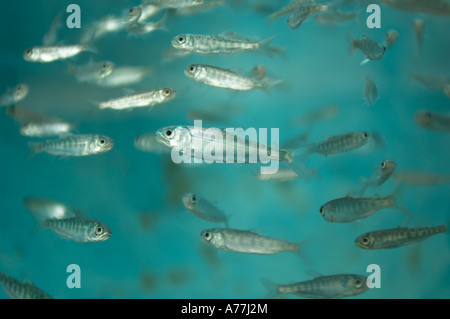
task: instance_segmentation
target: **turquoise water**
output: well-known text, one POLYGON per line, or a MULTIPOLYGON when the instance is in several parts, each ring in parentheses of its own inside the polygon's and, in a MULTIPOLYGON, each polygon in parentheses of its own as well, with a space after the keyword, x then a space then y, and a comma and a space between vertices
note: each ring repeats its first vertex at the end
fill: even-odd
MULTIPOLYGON (((342 4, 342 11, 359 11, 357 18, 337 25, 318 25, 312 17, 295 30, 289 29, 284 15, 271 25, 267 24, 267 16, 288 2, 264 2, 266 10, 257 9, 257 1, 232 1, 206 12, 191 16, 166 15, 165 28, 141 37, 131 36, 124 30, 106 35, 93 43, 93 52, 84 52, 71 59, 42 64, 24 61, 23 52, 29 47, 40 45, 55 16, 61 12, 63 24, 68 14, 64 11, 72 1, 26 1, 20 4, 10 1, 4 3, 0 14, 2 23, 0 62, 2 71, 0 85, 2 92, 19 83, 27 83, 31 90, 20 106, 47 116, 58 117, 78 124, 76 134, 104 134, 114 139, 114 148, 106 153, 87 157, 59 158, 43 153, 30 157, 29 141, 39 140, 20 135, 19 124, 5 114, 0 114, 1 179, 0 190, 0 271, 22 281, 31 282, 55 298, 264 298, 268 294, 260 278, 283 284, 311 279, 310 270, 326 275, 346 273, 365 274, 368 264, 379 264, 381 271, 381 288, 374 288, 354 298, 450 298, 450 269, 449 236, 440 234, 415 245, 389 250, 362 250, 355 246, 354 239, 364 232, 401 226, 414 227, 441 225, 450 219, 449 185, 404 186, 398 196, 399 203, 410 211, 415 218, 408 220, 394 208, 384 209, 363 220, 345 224, 329 223, 320 218, 319 209, 327 201, 360 191, 360 176, 370 177, 374 167, 386 158, 394 159, 398 170, 412 170, 449 175, 449 133, 428 130, 418 125, 413 116, 421 109, 448 114, 449 98, 441 91, 426 87, 412 78, 412 73, 450 77, 449 18, 398 10, 381 3, 381 29, 369 29, 366 25, 366 3, 348 1, 342 4), (306 162, 309 168, 319 167, 320 178, 300 179, 282 183, 257 180, 254 176, 260 166, 247 164, 221 164, 175 165, 169 155, 143 152, 134 147, 134 137, 170 125, 194 125, 189 113, 194 110, 208 112, 216 118, 203 121, 204 127, 279 128, 280 144, 309 130, 308 141, 317 142, 334 135, 363 130, 381 136, 384 146, 370 144, 356 150, 326 157, 313 153, 306 162), (200 238, 201 230, 221 226, 198 218, 184 209, 180 196, 191 191, 209 199, 229 216, 230 227, 303 244, 303 258, 287 253, 266 256, 217 251, 205 245, 200 238), (113 230, 110 240, 98 243, 78 243, 62 238, 50 230, 41 228, 23 204, 23 199, 29 196, 52 199, 81 211, 83 216, 104 222, 113 230), (272 44, 284 49, 285 57, 243 53, 228 55, 192 55, 172 60, 164 59, 164 53, 174 36, 181 33, 218 34, 227 30, 263 40, 276 34, 272 44), (266 65, 268 76, 285 80, 284 84, 270 89, 270 94, 260 90, 236 92, 208 86, 185 77, 184 69, 192 63, 209 64, 247 74, 254 65, 266 65), (118 67, 127 65, 153 67, 153 71, 139 83, 118 88, 107 88, 80 82, 68 71, 69 65, 111 59, 118 67), (168 86, 178 92, 174 100, 150 109, 137 109, 129 111, 97 110, 96 103, 128 94, 127 88, 137 92, 168 86), (349 56, 347 35, 359 38, 364 34, 383 43, 386 32, 392 29, 399 31, 398 40, 381 60, 359 64, 365 58, 359 49, 349 56), (306 124, 293 124, 292 119, 331 104, 337 105, 339 111, 335 117, 306 124), (379 99, 370 107, 362 99, 366 76, 371 76, 378 88, 379 99), (68 289, 66 267, 77 263, 81 270, 81 289, 68 289), (422 51, 418 51, 413 22, 418 17, 425 22, 422 51)), ((85 28, 109 14, 119 15, 139 3, 135 1, 78 1, 81 11, 81 29, 68 29, 64 23, 58 32, 57 44, 75 44, 85 28)), ((391 179, 380 187, 366 191, 368 196, 388 196, 400 185, 391 179)), ((162 12, 149 20, 157 21, 163 16, 162 12)), ((9 297, 1 289, 0 298, 9 297)))

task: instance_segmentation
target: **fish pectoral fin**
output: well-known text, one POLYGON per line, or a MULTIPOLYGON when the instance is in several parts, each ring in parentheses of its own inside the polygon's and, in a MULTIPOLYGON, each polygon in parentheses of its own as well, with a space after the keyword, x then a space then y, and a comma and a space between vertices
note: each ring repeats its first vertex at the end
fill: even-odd
POLYGON ((361 67, 362 66, 365 65, 371 60, 367 58, 363 60, 360 62, 361 67))

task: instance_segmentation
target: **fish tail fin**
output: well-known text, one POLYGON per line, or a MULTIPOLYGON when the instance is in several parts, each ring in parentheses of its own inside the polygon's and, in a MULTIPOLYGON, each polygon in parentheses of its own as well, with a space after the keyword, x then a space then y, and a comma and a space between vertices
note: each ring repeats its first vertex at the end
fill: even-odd
POLYGON ((269 26, 273 24, 279 17, 280 16, 278 12, 273 12, 275 13, 270 14, 267 19, 267 23, 269 26))
POLYGON ((306 162, 311 153, 312 153, 310 145, 306 145, 292 151, 287 151, 284 157, 285 162, 289 165, 291 169, 295 171, 299 176, 308 180, 312 176, 317 177, 315 178, 320 178, 318 174, 318 169, 307 169, 306 162))
POLYGON ((362 197, 367 189, 369 185, 368 183, 368 179, 364 177, 360 177, 360 182, 362 185, 361 192, 360 190, 359 197, 362 197))
POLYGON ((269 280, 265 278, 261 278, 261 281, 264 287, 266 288, 267 292, 266 299, 274 299, 278 297, 280 295, 278 287, 278 284, 269 280))
POLYGON ((258 82, 260 83, 259 88, 263 90, 267 93, 270 98, 271 96, 270 88, 274 86, 280 85, 283 83, 285 83, 285 80, 281 79, 277 79, 269 77, 265 77, 260 81, 258 82))
POLYGON ((83 45, 83 50, 86 51, 90 52, 94 54, 98 54, 98 49, 94 47, 93 43, 97 32, 97 30, 96 30, 86 38, 82 40, 84 42, 80 43, 83 45))
POLYGON ((273 52, 270 45, 271 41, 275 38, 275 35, 274 35, 258 43, 258 49, 255 51, 263 55, 267 56, 271 58, 273 57, 273 52))
POLYGON ((30 148, 31 152, 31 153, 28 158, 29 159, 33 158, 37 153, 42 152, 42 144, 37 142, 28 142, 28 147, 30 148))
POLYGON ((166 23, 168 15, 167 11, 166 11, 163 16, 156 24, 157 28, 162 31, 169 32, 170 30, 168 28, 166 23))
POLYGON ((348 51, 350 56, 352 56, 353 55, 356 48, 355 43, 355 41, 351 35, 349 35, 348 34, 347 39, 349 43, 349 49, 348 51))
POLYGON ((370 59, 367 58, 363 60, 360 62, 361 67, 362 66, 368 63, 369 61, 370 63, 370 59))
POLYGON ((293 244, 293 248, 292 252, 300 258, 306 263, 307 262, 309 262, 307 257, 305 253, 304 254, 304 249, 303 249, 308 240, 304 240, 293 244))
POLYGON ((441 226, 445 227, 446 231, 446 234, 450 234, 450 228, 449 226, 450 220, 448 221, 441 226))
POLYGON ((399 203, 398 199, 401 194, 404 190, 404 185, 400 184, 396 189, 389 197, 392 201, 393 203, 392 207, 407 217, 407 218, 412 219, 413 217, 412 213, 410 211, 403 203, 399 203))

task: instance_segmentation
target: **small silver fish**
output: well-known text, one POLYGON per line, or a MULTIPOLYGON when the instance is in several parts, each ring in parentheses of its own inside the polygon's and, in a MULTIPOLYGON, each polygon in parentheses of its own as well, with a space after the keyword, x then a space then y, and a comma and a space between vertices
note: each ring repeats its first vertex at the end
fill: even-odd
POLYGON ((41 198, 26 197, 23 202, 25 207, 32 212, 36 219, 40 222, 42 222, 47 219, 62 219, 76 217, 79 213, 61 203, 41 198))
POLYGON ((141 81, 154 70, 152 67, 141 67, 125 66, 120 67, 116 67, 112 73, 112 74, 107 77, 101 78, 94 82, 96 84, 103 87, 113 87, 129 85, 137 83, 141 81))
POLYGON ((45 142, 29 143, 30 148, 33 150, 33 155, 40 152, 45 152, 57 156, 85 156, 107 152, 113 147, 114 143, 112 139, 106 136, 92 134, 88 135, 70 135, 56 139, 44 141, 45 142))
POLYGON ((22 123, 33 122, 39 122, 48 121, 49 119, 43 116, 42 115, 17 105, 9 106, 6 110, 6 114, 13 118, 16 122, 22 123))
POLYGON ((164 27, 164 23, 166 18, 165 14, 159 21, 155 22, 138 22, 130 24, 128 24, 126 29, 130 34, 135 35, 144 35, 150 33, 159 29, 163 29, 164 27))
POLYGON ((203 242, 215 248, 227 251, 252 254, 274 254, 282 252, 291 252, 298 253, 300 246, 298 243, 292 243, 268 237, 262 236, 252 232, 225 228, 214 228, 212 229, 208 229, 201 232, 201 238, 203 242))
POLYGON ((197 14, 205 12, 219 6, 225 5, 227 3, 224 1, 215 1, 209 0, 199 5, 178 8, 175 10, 175 14, 181 16, 185 16, 197 14))
POLYGON ((355 240, 356 246, 363 249, 390 249, 410 245, 424 240, 434 235, 444 233, 449 234, 448 221, 447 223, 433 227, 412 228, 400 227, 396 228, 369 232, 359 236, 355 240))
POLYGON ((13 88, 8 89, 4 94, 0 96, 0 106, 10 106, 22 100, 27 96, 29 92, 29 88, 27 84, 22 83, 17 85, 13 88))
POLYGON ((186 209, 187 209, 191 212, 198 217, 208 221, 220 223, 224 223, 227 228, 228 224, 228 219, 226 215, 211 203, 205 199, 195 194, 189 193, 182 196, 182 201, 186 209))
MULTIPOLYGON (((232 129, 231 132, 226 129, 221 130, 192 126, 170 126, 157 129, 156 136, 157 141, 168 147, 192 158, 211 163, 217 160, 216 156, 220 156, 222 161, 230 161, 240 163, 257 163, 261 164, 264 160, 261 157, 264 152, 270 157, 270 161, 276 162, 277 165, 280 162, 287 164, 299 175, 307 178, 315 174, 315 170, 309 170, 304 166, 303 159, 295 155, 295 151, 291 151, 263 144, 248 138, 248 136, 243 136, 237 130, 232 129), (234 154, 227 154, 227 150, 231 150, 234 154), (210 153, 213 149, 215 154, 210 153)), ((276 173, 272 171, 270 174, 276 173)))
POLYGON ((380 0, 383 2, 399 9, 409 11, 423 13, 431 14, 439 16, 446 16, 450 15, 450 3, 444 0, 429 0, 425 1, 421 0, 380 0))
POLYGON ((296 172, 289 168, 280 168, 276 173, 272 174, 263 174, 259 173, 254 175, 258 180, 266 181, 270 181, 283 182, 294 180, 300 178, 300 177, 296 172))
POLYGON ((95 82, 103 79, 111 75, 115 68, 115 64, 110 61, 104 61, 96 63, 91 63, 82 66, 70 65, 69 70, 70 73, 74 74, 79 82, 95 82))
POLYGON ((143 0, 142 3, 144 5, 152 5, 164 8, 176 9, 181 8, 195 6, 200 5, 204 3, 204 0, 143 0))
POLYGON ((321 142, 313 143, 309 144, 307 147, 309 153, 317 153, 321 154, 325 156, 346 152, 361 147, 366 144, 369 140, 370 136, 367 132, 362 131, 360 132, 352 132, 339 135, 333 136, 321 142))
POLYGON ((310 3, 314 1, 315 0, 293 0, 287 5, 275 12, 270 15, 268 19, 270 24, 272 23, 280 17, 287 14, 295 12, 302 4, 306 3, 310 3))
POLYGON ((354 49, 358 49, 370 60, 378 60, 383 57, 386 50, 385 46, 375 41, 365 35, 359 39, 354 39, 349 35, 350 48, 349 49, 350 55, 353 55, 354 49))
POLYGON ((450 175, 446 175, 441 173, 440 174, 422 171, 396 171, 393 175, 393 181, 403 183, 412 186, 430 186, 442 184, 450 184, 450 175))
POLYGON ((230 70, 209 65, 197 64, 191 64, 186 68, 184 72, 186 76, 204 84, 215 87, 224 88, 243 91, 257 88, 268 91, 267 90, 269 86, 278 84, 282 81, 276 80, 269 81, 265 79, 260 81, 259 80, 240 75, 230 70))
POLYGON ((317 12, 326 11, 330 8, 329 7, 328 5, 306 5, 300 4, 300 5, 292 15, 288 18, 287 22, 291 30, 292 29, 297 29, 302 23, 308 19, 317 12))
POLYGON ((367 277, 365 276, 353 274, 341 274, 337 275, 320 276, 311 280, 285 285, 279 285, 266 281, 264 283, 270 290, 276 294, 294 294, 298 296, 306 298, 325 299, 325 298, 329 299, 344 298, 360 294, 368 290, 367 281, 367 277))
POLYGON ((32 284, 22 282, 4 274, 0 273, 0 283, 3 287, 8 296, 12 299, 54 299, 32 284))
POLYGON ((149 91, 131 94, 127 96, 115 99, 110 100, 99 104, 99 108, 102 109, 110 108, 111 109, 120 110, 139 107, 145 107, 152 106, 170 101, 176 96, 176 92, 174 89, 166 88, 162 88, 149 91))
POLYGON ((48 219, 44 220, 42 224, 44 228, 49 228, 65 238, 78 242, 96 242, 105 241, 109 239, 111 235, 111 229, 106 225, 98 221, 90 219, 85 218, 73 217, 75 218, 55 219, 48 219))
POLYGON ((373 105, 378 98, 378 89, 376 85, 370 76, 366 77, 366 81, 363 92, 363 97, 365 101, 366 101, 368 105, 373 105))
POLYGON ((244 37, 237 39, 233 37, 228 37, 226 33, 218 35, 183 34, 178 35, 173 38, 171 43, 173 47, 191 52, 206 54, 231 54, 246 51, 250 51, 267 55, 272 57, 272 53, 270 50, 270 43, 273 37, 267 39, 262 41, 253 41, 244 37))
MULTIPOLYGON (((399 209, 396 203, 395 195, 391 195, 383 198, 356 198, 349 196, 332 200, 321 206, 319 210, 320 214, 325 221, 340 223, 346 223, 365 218, 382 209, 392 207, 399 209)), ((407 213, 402 211, 401 211, 403 213, 407 213)))
POLYGON ((83 29, 83 32, 80 37, 80 43, 86 43, 94 41, 92 40, 97 40, 109 33, 118 32, 125 29, 127 25, 127 16, 119 16, 119 17, 112 15, 106 15, 101 20, 94 23, 88 27, 83 29))
POLYGON ((63 121, 54 120, 50 121, 31 122, 25 123, 20 127, 20 131, 21 135, 31 137, 41 137, 39 138, 45 137, 58 136, 66 134, 73 130, 76 126, 73 124, 63 121))
POLYGON ((24 53, 24 59, 29 62, 35 62, 46 63, 69 58, 74 56, 88 49, 88 44, 79 44, 75 45, 65 45, 43 46, 37 46, 27 49, 24 53))
POLYGON ((450 115, 442 114, 430 111, 419 111, 415 116, 417 123, 423 127, 428 129, 440 132, 445 132, 450 133, 450 115))
POLYGON ((257 154, 259 149, 267 147, 268 153, 277 158, 279 161, 288 163, 292 162, 294 156, 291 152, 281 149, 277 149, 255 142, 249 144, 249 139, 223 130, 212 132, 207 128, 192 126, 169 126, 158 129, 156 133, 156 138, 158 142, 172 149, 179 149, 180 152, 189 152, 193 157, 197 156, 195 149, 196 146, 201 145, 201 152, 198 159, 211 160, 208 155, 204 150, 207 149, 215 148, 218 153, 225 153, 227 149, 231 149, 235 152, 233 160, 239 159, 237 153, 241 152, 245 155, 244 162, 249 164, 250 160, 247 155, 251 153, 257 154), (215 134, 220 135, 221 139, 217 138, 215 134))
POLYGON ((294 117, 291 120, 292 125, 299 125, 310 124, 313 122, 325 120, 335 117, 339 112, 339 108, 338 106, 334 104, 329 104, 331 105, 326 105, 322 107, 314 109, 306 114, 294 117))
POLYGON ((375 166, 373 174, 367 179, 365 178, 361 178, 361 182, 363 185, 362 189, 359 196, 362 196, 368 187, 377 187, 383 184, 386 180, 390 178, 394 172, 396 165, 395 161, 391 159, 384 159, 380 164, 375 166))
POLYGON ((433 74, 421 74, 413 73, 412 75, 413 79, 417 81, 426 87, 435 90, 444 91, 448 85, 449 87, 450 85, 450 78, 433 74))

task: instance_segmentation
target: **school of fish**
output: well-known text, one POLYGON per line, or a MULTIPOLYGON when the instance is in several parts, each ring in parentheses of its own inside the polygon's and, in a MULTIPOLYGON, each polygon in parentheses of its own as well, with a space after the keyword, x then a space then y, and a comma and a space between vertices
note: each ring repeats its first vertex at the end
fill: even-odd
MULTIPOLYGON (((336 250, 325 229, 344 229, 359 222, 373 230, 357 235, 347 248, 369 257, 370 250, 402 249, 420 243, 431 244, 431 237, 450 233, 448 212, 445 220, 433 226, 414 223, 420 208, 405 204, 403 194, 416 186, 450 185, 450 175, 409 169, 405 163, 385 153, 384 158, 369 157, 373 172, 359 170, 356 164, 350 163, 339 174, 356 173, 361 176, 354 183, 360 189, 353 189, 343 182, 338 193, 326 189, 327 177, 321 177, 322 166, 331 170, 337 162, 365 156, 372 151, 396 146, 397 140, 364 123, 368 114, 375 117, 379 107, 389 98, 388 77, 370 71, 370 67, 383 65, 387 57, 395 54, 403 37, 410 36, 415 42, 415 62, 426 52, 429 37, 427 26, 436 17, 442 17, 449 28, 450 4, 447 0, 382 0, 382 9, 411 16, 411 35, 401 34, 390 26, 383 26, 383 37, 372 36, 363 26, 346 35, 338 35, 347 48, 346 57, 360 72, 360 126, 342 125, 339 132, 320 134, 311 133, 322 123, 334 120, 344 109, 332 103, 289 118, 289 123, 280 128, 280 144, 275 146, 252 140, 242 134, 224 129, 226 118, 239 117, 238 106, 233 112, 235 97, 257 97, 268 101, 282 113, 287 109, 276 99, 289 90, 288 76, 271 61, 289 64, 289 43, 283 43, 280 35, 271 32, 274 26, 283 25, 286 33, 299 34, 312 27, 337 29, 367 15, 364 5, 346 1, 295 0, 278 2, 264 1, 164 0, 144 0, 110 14, 99 15, 84 24, 75 37, 60 38, 66 20, 56 11, 54 21, 43 21, 51 27, 41 38, 29 43, 17 57, 39 71, 45 81, 46 67, 61 66, 61 74, 71 78, 73 87, 84 86, 104 93, 105 98, 99 101, 77 93, 67 99, 76 98, 91 106, 89 114, 82 118, 63 118, 38 107, 42 101, 35 100, 35 85, 8 78, 10 85, 0 90, 0 105, 29 149, 27 161, 49 160, 78 162, 103 157, 106 164, 120 171, 114 153, 127 157, 121 126, 106 132, 85 129, 100 117, 124 122, 136 115, 143 120, 151 116, 158 126, 136 134, 128 142, 134 149, 156 155, 167 166, 174 153, 195 163, 213 163, 219 156, 246 166, 253 182, 276 185, 321 183, 323 202, 298 207, 311 210, 310 218, 318 219, 324 230, 318 228, 313 231, 329 241, 329 250, 336 250), (246 10, 260 17, 263 23, 255 28, 253 34, 238 33, 240 21, 217 30, 219 26, 180 30, 172 26, 186 17, 218 17, 224 9, 246 10), (160 62, 150 57, 146 63, 134 63, 132 57, 147 52, 131 49, 127 63, 121 63, 102 50, 102 41, 125 35, 118 41, 122 53, 134 42, 143 44, 158 32, 164 35, 165 43, 157 46, 160 62), (220 128, 191 126, 181 115, 179 122, 171 123, 161 117, 162 111, 180 115, 179 104, 189 108, 185 115, 189 118, 219 123, 220 128), (252 173, 252 168, 263 163, 261 156, 251 158, 251 154, 260 154, 264 149, 271 160, 279 161, 279 170, 273 174, 252 173), (205 93, 192 97, 198 92, 230 92, 225 108, 216 108, 205 93), (169 75, 186 84, 182 88, 163 79, 164 65, 178 65, 178 73, 169 75), (238 61, 241 57, 265 59, 266 64, 245 65, 246 70, 232 67, 228 61, 238 61), (288 126, 304 130, 290 140, 286 134, 288 126), (403 218, 406 225, 389 225, 389 218, 403 218), (370 225, 374 219, 387 220, 383 229, 370 225), (227 150, 233 150, 236 157, 228 158, 227 150), (201 103, 211 104, 206 110, 199 107, 201 103), (209 158, 206 150, 216 150, 209 158), (320 160, 321 167, 313 166, 320 160)), ((188 214, 179 215, 180 223, 191 236, 179 243, 184 246, 203 245, 224 263, 243 262, 247 259, 233 259, 233 255, 260 258, 261 262, 289 253, 301 258, 295 262, 308 263, 307 247, 313 243, 303 231, 301 222, 285 222, 297 226, 296 237, 284 234, 281 228, 253 230, 250 214, 245 225, 235 222, 248 211, 232 198, 215 198, 203 189, 187 186, 176 192, 177 187, 183 187, 183 174, 178 172, 171 184, 178 207, 188 214), (189 221, 204 228, 198 230, 186 229, 189 221), (207 224, 220 224, 219 228, 207 224)), ((57 193, 52 199, 26 193, 16 206, 26 209, 34 220, 37 231, 29 236, 40 237, 45 230, 54 237, 86 247, 106 244, 131 230, 120 224, 110 227, 113 217, 103 214, 100 222, 92 213, 77 207, 77 190, 73 189, 72 204, 59 202, 57 193)), ((285 295, 306 298, 345 298, 359 295, 370 296, 365 268, 336 269, 335 273, 324 275, 317 273, 308 279, 301 271, 286 284, 275 283, 262 277, 260 297, 264 296, 264 286, 270 299, 285 295)), ((434 105, 423 104, 423 109, 401 120, 411 122, 420 136, 428 134, 447 140, 433 155, 449 162, 450 112, 436 111, 434 105)), ((6 274, 15 271, 0 264, 0 284, 9 297, 20 299, 57 299, 57 294, 51 296, 33 284, 18 280, 6 274)), ((433 93, 450 98, 450 77, 433 74, 415 68, 408 76, 411 83, 433 93)), ((94 183, 91 192, 104 192, 115 183, 104 181, 100 187, 94 183)), ((272 213, 286 219, 284 205, 272 213)), ((276 271, 265 276, 276 278, 284 266, 280 264, 276 271)), ((248 197, 248 206, 257 205, 258 199, 248 197)), ((43 168, 51 179, 52 163, 43 168)), ((247 186, 243 185, 226 185, 227 190, 247 186)), ((298 77, 308 76, 292 66, 298 77)), ((151 200, 165 201, 157 193, 151 200)), ((161 182, 147 179, 143 185, 161 182)), ((220 289, 218 280, 211 289, 220 289)), ((213 176, 213 184, 223 182, 213 176)), ((400 126, 399 120, 386 119, 400 126)), ((60 253, 70 255, 70 248, 60 253)), ((332 55, 336 49, 326 49, 332 55)), ((449 50, 448 40, 443 47, 449 50)), ((138 152, 140 156, 154 156, 138 152)), ((406 111, 397 115, 404 118, 406 111)), ((296 59, 292 65, 303 62, 296 59)), ((306 51, 309 44, 302 43, 306 51)))

